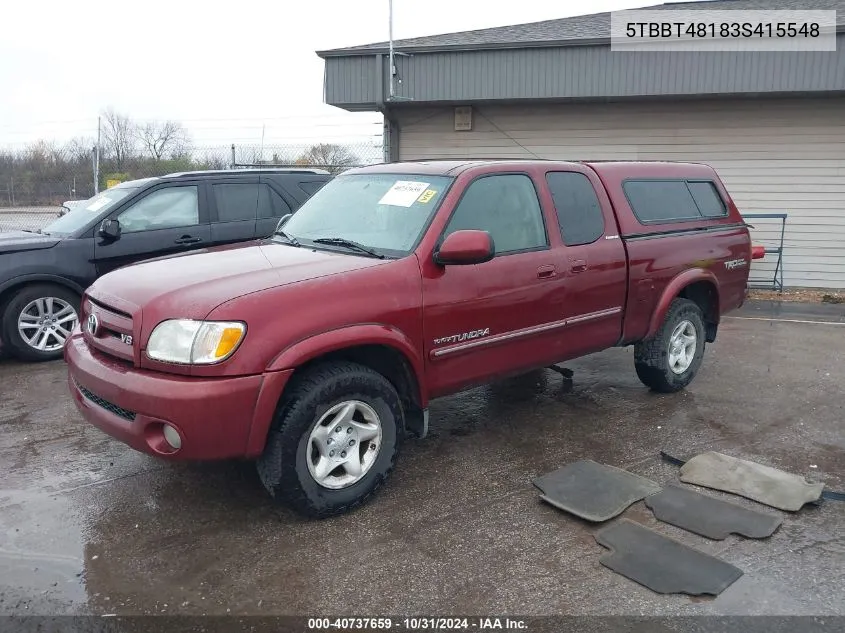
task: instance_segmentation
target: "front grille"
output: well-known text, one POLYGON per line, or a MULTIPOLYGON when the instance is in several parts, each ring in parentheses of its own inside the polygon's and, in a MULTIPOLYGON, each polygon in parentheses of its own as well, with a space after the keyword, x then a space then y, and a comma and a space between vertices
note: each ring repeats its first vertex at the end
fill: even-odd
POLYGON ((116 314, 128 319, 132 320, 132 315, 127 312, 123 311, 94 299, 89 296, 88 299, 91 303, 106 311, 116 314))
POLYGON ((123 335, 132 336, 134 328, 133 319, 131 315, 92 299, 88 297, 83 308, 83 324, 86 342, 95 350, 110 357, 129 363, 134 363, 134 346, 123 339, 123 335), (97 327, 93 334, 88 327, 87 320, 90 315, 96 316, 98 320, 97 327))
POLYGON ((130 421, 135 421, 136 413, 120 407, 98 396, 77 382, 75 381, 77 387, 85 398, 104 409, 125 420, 130 421))

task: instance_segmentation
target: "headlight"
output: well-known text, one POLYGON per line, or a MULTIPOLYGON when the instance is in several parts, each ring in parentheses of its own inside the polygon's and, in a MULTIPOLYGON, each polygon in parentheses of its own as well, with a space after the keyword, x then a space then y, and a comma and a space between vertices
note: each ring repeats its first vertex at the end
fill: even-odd
POLYGON ((226 359, 235 351, 245 335, 246 325, 240 322, 226 322, 183 320, 166 320, 155 326, 148 343, 146 353, 152 359, 171 363, 190 364, 212 364, 226 359))

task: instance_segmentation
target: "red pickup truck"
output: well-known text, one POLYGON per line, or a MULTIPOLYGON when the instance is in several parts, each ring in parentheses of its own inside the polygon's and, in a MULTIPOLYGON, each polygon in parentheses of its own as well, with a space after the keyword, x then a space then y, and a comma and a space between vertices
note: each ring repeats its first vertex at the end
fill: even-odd
POLYGON ((83 297, 80 325, 65 344, 69 386, 78 408, 89 422, 140 451, 165 458, 191 460, 254 458, 269 494, 306 514, 323 517, 344 512, 371 496, 392 469, 402 437, 427 433, 429 400, 490 381, 617 346, 634 345, 635 372, 650 389, 671 393, 687 386, 700 368, 706 342, 715 341, 721 315, 744 303, 752 251, 748 229, 717 174, 707 165, 658 162, 579 162, 464 160, 386 164, 350 170, 327 184, 265 240, 145 262, 114 271, 96 280, 83 297))

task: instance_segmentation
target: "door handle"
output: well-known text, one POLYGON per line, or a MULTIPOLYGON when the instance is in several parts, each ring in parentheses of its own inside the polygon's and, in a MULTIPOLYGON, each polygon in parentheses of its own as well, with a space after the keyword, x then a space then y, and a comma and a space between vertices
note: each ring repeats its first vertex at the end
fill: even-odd
POLYGON ((574 259, 570 261, 570 268, 571 272, 576 273, 583 272, 587 270, 587 264, 586 260, 580 259, 574 259))
POLYGON ((202 242, 202 238, 196 237, 192 237, 188 235, 185 235, 175 240, 175 244, 190 244, 202 242))
POLYGON ((555 276, 556 272, 554 265, 545 265, 547 266, 542 266, 537 269, 537 279, 545 279, 550 278, 555 276))

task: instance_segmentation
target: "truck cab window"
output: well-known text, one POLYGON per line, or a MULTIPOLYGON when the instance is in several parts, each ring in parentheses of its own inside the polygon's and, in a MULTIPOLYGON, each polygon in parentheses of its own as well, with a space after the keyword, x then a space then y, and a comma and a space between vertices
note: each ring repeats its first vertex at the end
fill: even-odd
POLYGON ((455 231, 471 229, 488 231, 492 237, 497 255, 546 247, 548 243, 541 209, 533 183, 528 176, 517 174, 484 176, 470 184, 448 223, 444 237, 455 231))
POLYGON ((571 246, 590 244, 603 235, 605 228, 602 209, 592 184, 586 176, 577 172, 549 172, 546 177, 556 210, 564 245, 571 246))

